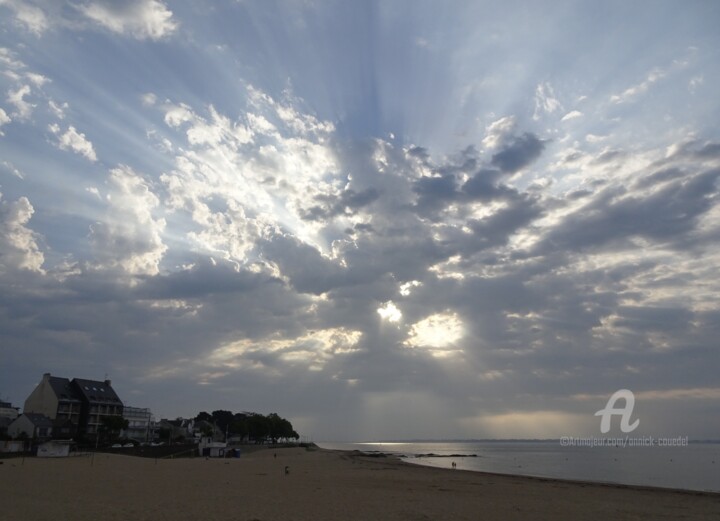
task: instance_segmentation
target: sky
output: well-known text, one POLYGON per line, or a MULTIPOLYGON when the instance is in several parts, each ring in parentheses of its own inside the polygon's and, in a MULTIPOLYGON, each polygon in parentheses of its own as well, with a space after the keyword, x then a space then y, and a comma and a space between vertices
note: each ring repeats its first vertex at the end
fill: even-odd
POLYGON ((460 438, 541 438, 600 435, 598 412, 617 389, 630 389, 635 395, 636 434, 720 439, 720 96, 720 3, 713 1, 559 1, 555 2, 268 0, 179 1, 143 0, 0 0, 0 398, 20 406, 44 374, 111 381, 126 406, 150 407, 157 418, 191 417, 201 410, 278 412, 308 439, 331 441, 460 438))

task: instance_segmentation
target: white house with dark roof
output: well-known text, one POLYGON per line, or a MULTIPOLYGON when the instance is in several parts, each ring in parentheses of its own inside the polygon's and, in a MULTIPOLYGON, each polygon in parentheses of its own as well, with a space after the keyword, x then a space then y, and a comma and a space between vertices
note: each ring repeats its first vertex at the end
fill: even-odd
POLYGON ((53 421, 43 414, 31 413, 23 413, 10 424, 7 429, 7 434, 13 438, 20 438, 24 432, 26 439, 51 439, 53 432, 53 421))

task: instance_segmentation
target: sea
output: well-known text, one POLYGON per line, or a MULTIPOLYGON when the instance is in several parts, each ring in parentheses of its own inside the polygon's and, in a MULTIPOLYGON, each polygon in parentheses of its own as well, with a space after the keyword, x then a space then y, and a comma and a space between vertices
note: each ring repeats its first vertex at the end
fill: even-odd
POLYGON ((683 446, 563 446, 559 440, 527 441, 486 440, 482 441, 363 442, 351 443, 317 442, 320 447, 328 449, 393 454, 410 463, 435 467, 451 468, 454 461, 457 469, 505 474, 521 475, 605 483, 609 483, 701 491, 720 492, 720 442, 690 442, 683 446))

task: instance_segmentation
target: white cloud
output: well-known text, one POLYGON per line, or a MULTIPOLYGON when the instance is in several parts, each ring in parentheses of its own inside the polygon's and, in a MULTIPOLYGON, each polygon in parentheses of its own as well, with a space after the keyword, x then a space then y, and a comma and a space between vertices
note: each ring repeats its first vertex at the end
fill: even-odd
POLYGON ((20 61, 15 59, 13 51, 9 50, 10 49, 4 47, 0 47, 0 64, 1 64, 9 69, 16 70, 24 67, 25 65, 20 61))
POLYGON ((187 122, 191 121, 196 117, 188 105, 182 103, 178 105, 169 105, 165 107, 165 113, 164 120, 167 125, 173 128, 176 128, 187 122))
POLYGON ((604 141, 608 138, 608 136, 604 136, 593 134, 592 133, 585 136, 585 140, 589 143, 598 143, 604 141))
POLYGON ((293 108, 289 106, 284 106, 278 105, 276 108, 277 114, 284 123, 297 132, 303 135, 313 133, 317 134, 322 133, 329 133, 334 131, 334 126, 331 122, 323 121, 319 121, 314 116, 307 114, 301 114, 293 108))
POLYGON ((657 83, 672 74, 688 66, 688 62, 679 60, 675 60, 670 66, 664 68, 656 67, 648 73, 645 79, 641 82, 628 88, 620 94, 615 94, 610 97, 610 102, 618 104, 630 102, 640 95, 645 93, 657 83))
POLYGON ((193 220, 203 226, 202 232, 189 232, 188 237, 210 253, 219 253, 228 260, 244 262, 248 260, 249 253, 254 247, 256 241, 260 235, 260 228, 255 220, 247 217, 244 208, 233 200, 227 201, 228 208, 223 212, 212 212, 208 206, 200 202, 196 202, 193 212, 193 220))
POLYGON ((704 84, 704 77, 703 75, 699 75, 690 79, 689 83, 688 84, 688 88, 691 93, 695 93, 698 88, 699 87, 704 84))
POLYGON ((573 110, 562 117, 561 121, 566 121, 578 118, 583 116, 584 115, 581 111, 575 110, 573 110))
POLYGON ((211 367, 221 367, 229 369, 236 369, 244 366, 257 365, 256 359, 271 354, 287 365, 300 365, 314 371, 321 371, 329 361, 335 358, 354 353, 360 350, 358 344, 362 336, 360 331, 339 327, 334 327, 310 332, 293 338, 276 338, 277 335, 258 341, 244 339, 228 343, 214 350, 207 359, 199 360, 200 365, 209 363, 211 367))
MULTIPOLYGON (((4 168, 14 176, 20 179, 24 179, 25 177, 23 173, 16 167, 11 163, 8 161, 3 161, 1 164, 4 168)), ((2 135, 1 132, 0 135, 2 135)))
POLYGON ((127 34, 139 39, 147 39, 158 40, 171 34, 177 29, 178 24, 173 18, 173 14, 161 0, 128 0, 121 2, 110 0, 96 0, 80 6, 80 11, 87 17, 113 32, 123 35, 127 34))
POLYGON ((546 83, 541 83, 536 87, 535 98, 535 109, 533 117, 534 120, 539 120, 542 113, 546 113, 550 114, 562 109, 562 106, 555 96, 554 90, 549 83, 545 82, 546 83))
POLYGON ((11 122, 12 120, 2 108, 0 108, 0 136, 3 136, 4 134, 1 128, 2 126, 7 124, 11 122))
POLYGON ((212 105, 209 108, 211 118, 209 122, 199 117, 195 117, 193 124, 187 131, 188 143, 195 145, 216 145, 224 141, 228 144, 235 146, 251 142, 252 140, 252 132, 239 122, 233 124, 229 118, 218 113, 212 105))
POLYGON ((11 50, 6 47, 0 47, 0 64, 10 69, 16 70, 25 67, 24 63, 20 61, 15 59, 14 54, 11 50))
POLYGON ((145 106, 152 106, 156 104, 157 100, 157 96, 153 93, 149 92, 142 95, 141 98, 142 104, 145 106))
POLYGON ((347 182, 346 176, 339 176, 334 154, 324 138, 333 124, 279 104, 259 90, 248 87, 248 107, 251 111, 232 119, 209 106, 205 118, 188 105, 167 103, 163 106, 165 122, 172 128, 185 130, 186 146, 177 145, 176 168, 161 177, 170 194, 168 205, 175 210, 189 211, 194 222, 203 227, 187 236, 197 245, 229 260, 243 263, 248 261, 252 244, 263 230, 277 226, 291 230, 303 241, 319 245, 317 233, 323 225, 306 219, 309 209, 318 206, 318 198, 337 198, 347 182), (256 146, 246 146, 256 140, 263 142, 256 146))
POLYGON ((400 294, 403 296, 409 296, 412 292, 413 288, 421 286, 422 284, 420 281, 414 280, 400 285, 400 294))
POLYGON ((381 318, 390 322, 394 323, 400 321, 402 317, 402 314, 400 310, 392 301, 388 301, 381 307, 377 309, 377 311, 381 318))
MULTIPOLYGON (((69 126, 68 130, 63 134, 58 136, 58 140, 57 145, 60 149, 74 152, 79 154, 93 162, 98 160, 92 144, 85 136, 84 134, 77 131, 73 126, 69 126)), ((54 124, 49 126, 50 131, 56 134, 60 134, 60 129, 58 125, 54 124)))
POLYGON ((43 10, 26 1, 18 0, 0 0, 0 6, 6 6, 13 12, 15 21, 29 31, 39 36, 50 26, 49 21, 43 10))
POLYGON ((20 197, 17 201, 9 203, 0 203, 0 252, 0 271, 4 271, 16 269, 23 269, 43 273, 44 256, 37 243, 37 234, 26 226, 35 211, 27 197, 20 197))
POLYGON ((23 85, 14 91, 12 90, 8 91, 7 101, 15 107, 16 111, 13 115, 22 120, 29 118, 35 105, 31 104, 23 99, 31 93, 31 87, 28 85, 23 85))
POLYGON ((28 80, 36 86, 40 87, 49 82, 50 80, 46 77, 37 73, 29 72, 24 75, 28 80))
POLYGON ((152 192, 148 183, 130 168, 124 165, 110 171, 108 179, 109 191, 107 197, 108 209, 105 221, 92 225, 90 239, 96 250, 96 257, 100 264, 99 268, 119 268, 131 275, 155 275, 159 273, 159 264, 167 248, 161 238, 167 222, 163 219, 154 217, 153 213, 161 203, 156 195, 152 192))
POLYGON ((48 106, 51 112, 59 119, 65 119, 65 112, 69 107, 68 102, 61 103, 57 103, 52 100, 48 100, 48 106))
POLYGON ((512 135, 517 125, 515 116, 506 116, 495 121, 486 127, 486 135, 482 142, 486 148, 495 148, 502 144, 508 136, 512 135))
POLYGON ((463 324, 457 314, 449 312, 437 313, 429 316, 412 325, 409 332, 409 336, 405 343, 406 347, 417 348, 422 348, 430 350, 434 356, 442 357, 457 351, 455 344, 463 337, 463 324))

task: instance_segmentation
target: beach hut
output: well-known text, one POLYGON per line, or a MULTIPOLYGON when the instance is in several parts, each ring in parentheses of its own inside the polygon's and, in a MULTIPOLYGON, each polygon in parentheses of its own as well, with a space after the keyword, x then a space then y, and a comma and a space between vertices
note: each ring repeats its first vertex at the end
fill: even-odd
POLYGON ((37 453, 37 457, 65 457, 69 456, 71 441, 67 440, 52 440, 38 445, 37 453))
POLYGON ((224 442, 213 441, 212 437, 202 437, 198 445, 199 455, 207 457, 218 458, 223 458, 227 449, 227 444, 224 442))

